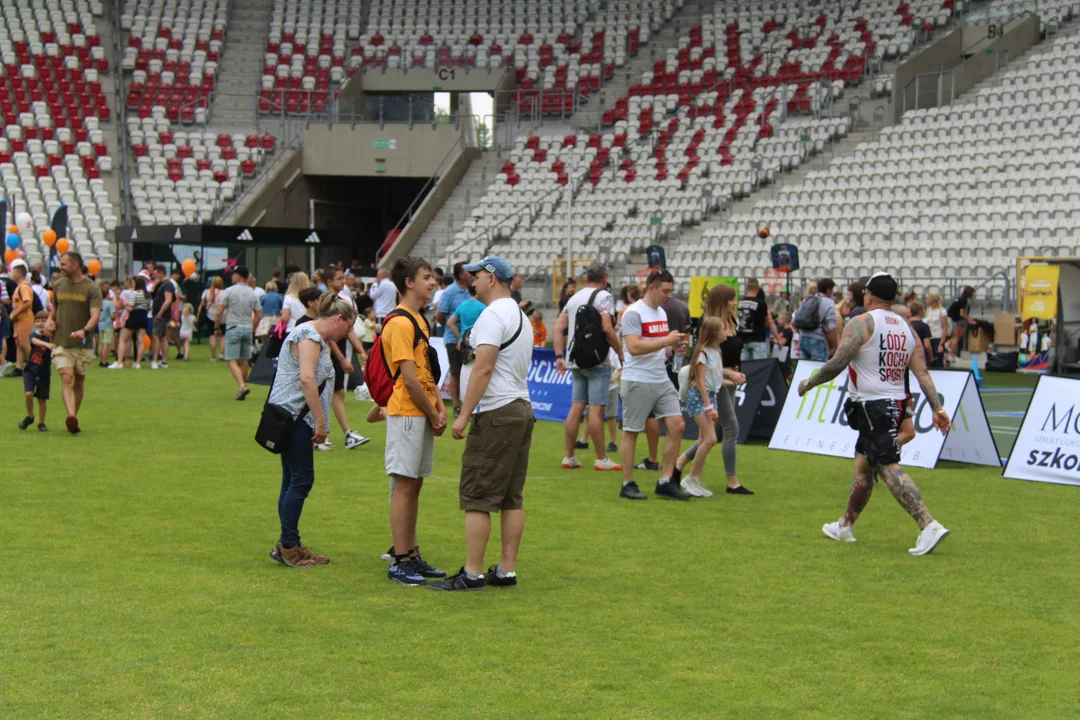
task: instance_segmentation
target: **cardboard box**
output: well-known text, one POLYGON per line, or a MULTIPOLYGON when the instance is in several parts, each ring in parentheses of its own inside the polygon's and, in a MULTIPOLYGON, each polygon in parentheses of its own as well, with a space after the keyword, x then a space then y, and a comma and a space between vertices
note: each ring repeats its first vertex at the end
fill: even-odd
POLYGON ((967 351, 973 353, 981 353, 986 352, 989 345, 993 339, 988 332, 973 325, 969 329, 967 340, 967 351))
POLYGON ((999 313, 994 315, 994 341, 996 345, 1015 346, 1019 344, 1019 334, 1021 326, 1019 322, 1018 316, 1010 313, 999 313))

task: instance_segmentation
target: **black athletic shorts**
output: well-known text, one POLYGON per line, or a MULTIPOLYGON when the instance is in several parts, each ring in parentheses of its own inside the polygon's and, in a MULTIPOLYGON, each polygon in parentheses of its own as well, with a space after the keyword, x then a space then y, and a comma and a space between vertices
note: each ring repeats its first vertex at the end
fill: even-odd
POLYGON ((446 337, 450 338, 452 342, 448 342, 445 347, 447 352, 449 364, 449 371, 451 376, 460 376, 462 365, 462 351, 457 348, 457 345, 452 336, 448 334, 446 337))
POLYGON ((334 391, 336 392, 345 389, 345 374, 343 369, 336 358, 332 354, 331 358, 334 372, 334 391))
POLYGON ((849 399, 844 405, 849 424, 858 434, 855 453, 865 455, 871 466, 896 464, 900 462, 901 449, 898 437, 899 427, 902 421, 905 401, 889 400, 876 400, 864 402, 857 402, 849 399))

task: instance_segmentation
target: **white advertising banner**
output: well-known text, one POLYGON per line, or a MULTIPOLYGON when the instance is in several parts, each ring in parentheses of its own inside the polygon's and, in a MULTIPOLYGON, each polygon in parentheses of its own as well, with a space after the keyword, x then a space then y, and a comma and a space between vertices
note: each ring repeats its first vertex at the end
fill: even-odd
POLYGON ((1007 478, 1061 484, 1080 485, 1080 380, 1070 378, 1041 376, 1032 397, 1003 475, 1007 478))
MULTIPOLYGON (((969 371, 932 370, 931 374, 947 412, 954 422, 947 438, 933 427, 931 406, 923 396, 913 375, 910 379, 915 408, 914 423, 917 436, 902 449, 901 464, 931 469, 942 459, 965 463, 1000 467, 1000 461, 976 384, 969 371)), ((843 408, 848 396, 848 374, 844 373, 828 383, 815 387, 801 399, 795 391, 799 383, 818 370, 823 363, 801 360, 796 368, 789 393, 769 445, 770 449, 776 449, 849 458, 854 458, 857 435, 847 424, 843 408)))

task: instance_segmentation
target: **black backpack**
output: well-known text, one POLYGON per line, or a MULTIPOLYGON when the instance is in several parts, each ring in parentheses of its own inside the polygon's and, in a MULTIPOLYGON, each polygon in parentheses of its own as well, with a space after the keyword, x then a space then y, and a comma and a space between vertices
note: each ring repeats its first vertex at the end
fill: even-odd
POLYGON ((820 297, 816 294, 808 297, 798 308, 793 318, 792 323, 797 329, 808 331, 813 331, 818 329, 821 325, 820 312, 820 297))
POLYGON ((594 305, 595 298, 602 289, 596 289, 590 296, 588 302, 578 307, 575 314, 575 328, 574 335, 571 340, 570 359, 578 368, 585 369, 597 366, 604 362, 608 356, 608 342, 604 333, 601 313, 594 305))

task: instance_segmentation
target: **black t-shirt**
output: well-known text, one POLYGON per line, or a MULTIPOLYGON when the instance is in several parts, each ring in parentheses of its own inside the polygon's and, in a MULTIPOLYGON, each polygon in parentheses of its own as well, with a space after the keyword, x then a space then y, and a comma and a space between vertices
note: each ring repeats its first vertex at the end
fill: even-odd
POLYGON ((516 303, 520 304, 522 302, 522 298, 521 294, 519 290, 510 290, 510 294, 512 298, 516 303))
POLYGON ((864 306, 860 305, 855 307, 850 310, 848 317, 849 320, 867 312, 864 306))
POLYGON ((175 300, 175 287, 170 279, 167 278, 158 284, 155 288, 152 304, 152 312, 155 316, 160 312, 164 305, 166 300, 166 293, 173 294, 175 300))
POLYGON ((768 305, 760 292, 757 296, 752 297, 748 296, 739 301, 737 305, 738 327, 738 335, 746 342, 764 342, 766 338, 768 305))
MULTIPOLYGON (((28 364, 47 370, 51 363, 52 349, 38 345, 31 345, 31 353, 28 359, 28 364)), ((28 340, 32 342, 35 338, 47 342, 51 342, 51 338, 47 335, 39 335, 36 331, 32 331, 29 336, 28 340)))
POLYGON ((733 335, 721 344, 720 348, 723 367, 737 370, 741 364, 741 358, 744 345, 744 340, 737 335, 733 335))
MULTIPOLYGON (((932 333, 928 324, 921 320, 913 320, 911 324, 919 340, 920 345, 925 351, 925 345, 923 341, 932 339, 932 333)), ((927 361, 929 364, 930 358, 930 353, 926 352, 927 361)))
POLYGON ((960 315, 961 310, 967 311, 969 299, 966 295, 962 294, 952 302, 947 311, 948 317, 954 321, 958 322, 962 319, 960 315))
POLYGON ((366 294, 358 294, 355 298, 355 303, 359 317, 363 318, 366 317, 367 308, 374 307, 374 301, 366 294))

